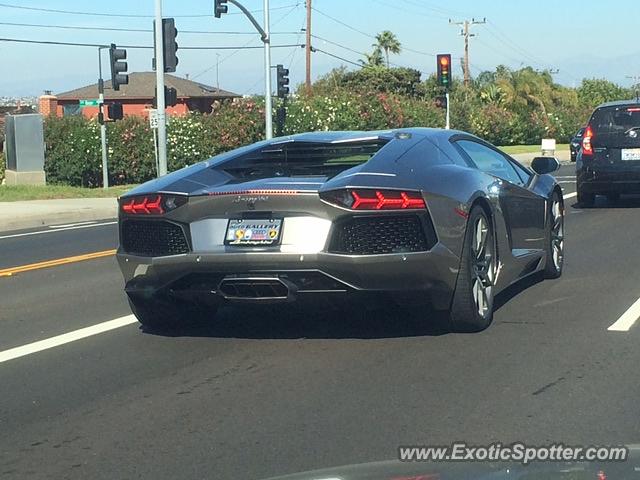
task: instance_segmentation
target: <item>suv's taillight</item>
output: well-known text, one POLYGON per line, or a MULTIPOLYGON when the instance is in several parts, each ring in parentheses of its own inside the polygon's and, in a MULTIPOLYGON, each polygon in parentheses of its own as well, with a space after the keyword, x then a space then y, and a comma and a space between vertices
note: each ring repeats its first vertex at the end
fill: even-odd
POLYGON ((183 196, 156 194, 142 195, 124 198, 120 199, 120 209, 121 213, 131 215, 161 215, 177 208, 187 203, 187 197, 183 196))
POLYGON ((391 210, 422 209, 426 208, 426 204, 420 192, 407 190, 367 189, 345 189, 343 190, 336 190, 320 193, 321 198, 329 203, 353 210, 391 210))
POLYGON ((590 124, 586 129, 582 141, 582 155, 592 155, 594 154, 592 141, 594 137, 593 129, 590 124))

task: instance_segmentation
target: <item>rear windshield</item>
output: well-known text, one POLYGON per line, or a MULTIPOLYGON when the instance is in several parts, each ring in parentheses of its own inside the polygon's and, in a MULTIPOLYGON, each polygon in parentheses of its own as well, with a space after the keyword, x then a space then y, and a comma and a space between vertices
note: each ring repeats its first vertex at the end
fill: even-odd
POLYGON ((609 147, 613 147, 640 146, 640 105, 631 105, 601 108, 595 111, 591 120, 591 125, 594 132, 594 144, 598 146, 609 147))
POLYGON ((260 150, 251 152, 223 163, 216 167, 229 173, 239 179, 255 179, 276 177, 315 176, 332 177, 343 171, 366 162, 386 144, 388 140, 375 139, 371 140, 342 143, 326 143, 296 142, 271 145, 260 150))

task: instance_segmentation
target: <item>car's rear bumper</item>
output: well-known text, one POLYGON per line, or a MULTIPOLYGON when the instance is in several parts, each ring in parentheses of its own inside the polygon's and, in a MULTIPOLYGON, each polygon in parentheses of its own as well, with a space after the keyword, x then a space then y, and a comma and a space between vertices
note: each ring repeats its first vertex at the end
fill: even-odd
POLYGON ((209 301, 290 301, 302 296, 355 292, 385 292, 394 293, 421 292, 437 308, 448 308, 455 285, 460 260, 440 243, 427 252, 401 253, 378 255, 297 254, 276 252, 214 253, 193 253, 163 257, 146 257, 130 255, 119 250, 117 258, 125 279, 125 289, 130 296, 166 294, 200 297, 209 301), (281 282, 287 290, 287 295, 264 294, 265 299, 260 299, 263 280, 274 280, 277 289, 281 282), (231 283, 251 283, 253 278, 260 286, 245 296, 241 287, 237 295, 231 294, 231 283))
POLYGON ((577 171, 577 183, 578 187, 582 192, 589 193, 640 193, 640 169, 636 168, 632 169, 627 169, 609 168, 605 169, 593 168, 585 168, 577 171))

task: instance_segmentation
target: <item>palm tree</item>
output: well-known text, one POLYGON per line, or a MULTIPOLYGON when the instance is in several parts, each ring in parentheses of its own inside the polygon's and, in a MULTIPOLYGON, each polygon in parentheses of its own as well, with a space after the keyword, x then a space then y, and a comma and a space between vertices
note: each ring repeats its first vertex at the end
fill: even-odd
POLYGON ((370 54, 365 54, 365 60, 360 60, 360 63, 367 67, 377 67, 383 65, 384 59, 382 55, 382 52, 379 46, 374 45, 374 51, 370 54))
POLYGON ((386 30, 376 35, 377 44, 372 45, 378 48, 384 50, 386 59, 387 68, 389 68, 389 53, 398 54, 401 52, 401 44, 395 35, 395 34, 390 31, 386 30))

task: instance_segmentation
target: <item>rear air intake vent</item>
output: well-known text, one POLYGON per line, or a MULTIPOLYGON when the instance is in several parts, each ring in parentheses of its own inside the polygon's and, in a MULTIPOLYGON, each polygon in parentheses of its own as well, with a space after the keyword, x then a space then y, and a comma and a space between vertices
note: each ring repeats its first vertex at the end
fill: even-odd
POLYGON ((368 255, 427 251, 436 243, 435 234, 430 220, 426 216, 410 215, 382 215, 378 216, 353 217, 338 223, 334 229, 331 239, 329 253, 336 253, 358 255, 368 255))
POLYGON ((159 220, 125 220, 122 225, 121 239, 122 247, 126 253, 134 255, 147 256, 164 256, 188 253, 190 250, 185 234, 182 227, 169 221, 159 220))

